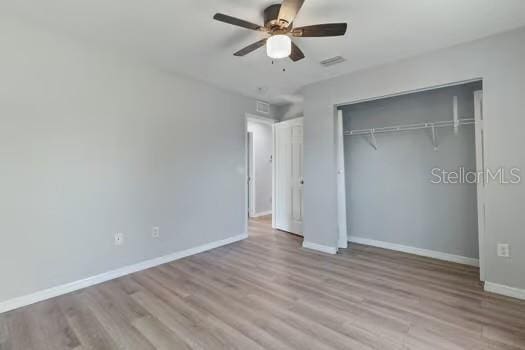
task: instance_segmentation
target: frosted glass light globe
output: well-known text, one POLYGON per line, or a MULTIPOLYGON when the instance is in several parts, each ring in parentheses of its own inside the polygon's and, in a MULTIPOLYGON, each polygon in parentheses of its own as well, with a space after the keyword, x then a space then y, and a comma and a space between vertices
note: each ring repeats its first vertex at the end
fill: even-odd
POLYGON ((267 54, 270 58, 274 59, 278 59, 285 58, 291 55, 291 51, 292 45, 290 37, 286 35, 275 35, 268 38, 266 45, 267 50, 267 54))

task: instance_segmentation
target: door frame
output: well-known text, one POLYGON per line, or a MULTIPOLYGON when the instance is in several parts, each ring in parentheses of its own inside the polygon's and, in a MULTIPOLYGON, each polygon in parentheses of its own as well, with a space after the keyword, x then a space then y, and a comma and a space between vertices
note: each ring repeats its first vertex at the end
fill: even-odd
MULTIPOLYGON (((245 231, 248 235, 248 221, 249 205, 248 201, 249 195, 248 179, 249 175, 248 152, 249 152, 248 129, 248 123, 249 121, 267 124, 272 126, 272 139, 274 138, 273 133, 273 125, 279 121, 268 117, 264 117, 257 115, 249 113, 245 113, 244 124, 244 140, 245 138, 244 147, 245 154, 244 175, 244 181, 245 185, 244 192, 244 199, 243 214, 245 226, 245 231)), ((252 185, 254 189, 255 187, 256 180, 254 175, 252 179, 252 185)), ((272 146, 272 175, 273 173, 273 166, 274 150, 272 146)), ((274 192, 273 175, 272 177, 272 198, 274 192)), ((273 208, 273 202, 271 207, 273 208)), ((273 147, 273 141, 272 144, 273 147)))
POLYGON ((248 209, 247 213, 250 218, 253 218, 255 215, 255 205, 256 201, 255 196, 256 196, 255 185, 254 157, 255 151, 254 153, 253 141, 254 133, 247 131, 248 142, 247 155, 248 158, 247 163, 247 172, 248 194, 248 209))
MULTIPOLYGON (((276 128, 280 126, 294 126, 300 122, 304 127, 304 117, 299 117, 279 122, 274 124, 272 128, 273 140, 273 151, 274 157, 273 155, 272 170, 272 213, 276 214, 276 186, 275 186, 277 175, 277 163, 275 160, 275 151, 277 148, 276 141, 277 143, 276 134, 276 128)), ((272 215, 272 228, 276 230, 276 215, 272 215)))

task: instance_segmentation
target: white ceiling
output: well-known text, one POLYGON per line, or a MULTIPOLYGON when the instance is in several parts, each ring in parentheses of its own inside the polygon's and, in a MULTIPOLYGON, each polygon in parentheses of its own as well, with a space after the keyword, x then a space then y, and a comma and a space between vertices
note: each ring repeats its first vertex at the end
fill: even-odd
POLYGON ((262 10, 277 1, 257 0, 1 0, 3 9, 56 30, 64 31, 75 37, 119 49, 148 61, 168 71, 182 73, 240 93, 277 103, 283 103, 293 98, 298 89, 307 84, 353 71, 472 40, 525 25, 525 0, 307 0, 296 21, 296 26, 329 22, 349 22, 349 31, 344 38, 299 38, 295 41, 304 51, 306 59, 297 63, 286 60, 272 65, 263 48, 243 58, 233 57, 233 52, 259 39, 262 34, 211 20, 214 13, 221 12, 262 24, 262 10), (327 69, 319 65, 320 61, 338 55, 345 57, 347 62, 327 69))

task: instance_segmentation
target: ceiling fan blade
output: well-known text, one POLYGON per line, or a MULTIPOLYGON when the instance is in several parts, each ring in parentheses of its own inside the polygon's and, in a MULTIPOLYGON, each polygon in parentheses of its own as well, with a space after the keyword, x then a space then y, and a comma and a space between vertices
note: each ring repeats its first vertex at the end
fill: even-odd
POLYGON ((278 19, 286 28, 290 26, 295 19, 298 13, 306 0, 284 0, 281 6, 279 14, 278 19))
POLYGON ((260 30, 264 28, 254 23, 253 23, 234 17, 219 13, 218 13, 213 16, 215 20, 230 24, 248 29, 255 30, 260 30))
POLYGON ((242 49, 233 54, 235 55, 233 56, 244 56, 258 49, 266 44, 267 38, 265 38, 242 49))
POLYGON ((292 61, 295 62, 305 58, 305 56, 304 54, 295 43, 292 42, 292 50, 290 56, 289 56, 292 61))
POLYGON ((293 36, 300 37, 325 37, 342 36, 346 34, 347 28, 347 23, 331 23, 329 24, 323 24, 294 28, 291 33, 293 36))

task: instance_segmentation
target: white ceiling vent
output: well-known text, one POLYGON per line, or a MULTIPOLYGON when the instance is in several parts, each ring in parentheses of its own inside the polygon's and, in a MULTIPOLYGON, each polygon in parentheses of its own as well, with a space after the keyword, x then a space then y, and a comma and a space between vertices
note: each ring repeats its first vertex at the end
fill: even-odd
POLYGON ((346 59, 341 56, 337 56, 332 58, 331 58, 321 61, 320 64, 325 67, 329 67, 346 61, 346 59))
POLYGON ((268 103, 259 101, 256 101, 256 110, 258 113, 265 114, 269 114, 270 112, 270 106, 268 103))

